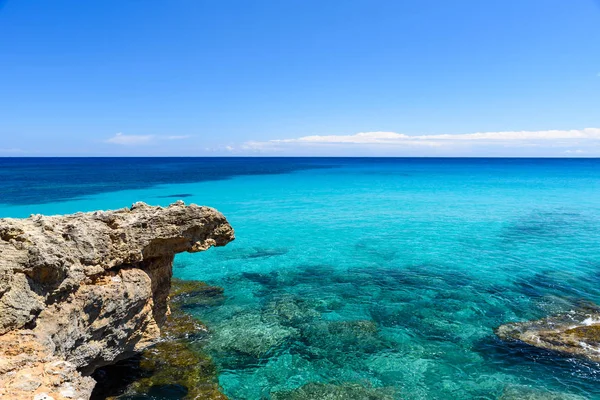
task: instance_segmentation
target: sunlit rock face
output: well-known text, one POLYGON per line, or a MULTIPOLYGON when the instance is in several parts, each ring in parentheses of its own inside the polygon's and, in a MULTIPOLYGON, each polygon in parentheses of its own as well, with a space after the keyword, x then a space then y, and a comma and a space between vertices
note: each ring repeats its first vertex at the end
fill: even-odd
POLYGON ((126 209, 59 216, 34 215, 26 219, 0 219, 0 394, 12 399, 48 396, 56 400, 65 398, 88 398, 95 382, 87 376, 97 368, 130 356, 155 342, 168 313, 168 300, 174 254, 181 252, 199 252, 214 246, 223 246, 235 238, 233 230, 223 215, 214 209, 177 202, 165 208, 138 203, 126 209))
POLYGON ((600 362, 600 307, 592 304, 584 304, 579 308, 566 313, 551 316, 540 320, 506 324, 497 328, 496 333, 501 339, 509 341, 519 341, 538 348, 555 351, 570 356, 582 357, 593 361, 600 362))

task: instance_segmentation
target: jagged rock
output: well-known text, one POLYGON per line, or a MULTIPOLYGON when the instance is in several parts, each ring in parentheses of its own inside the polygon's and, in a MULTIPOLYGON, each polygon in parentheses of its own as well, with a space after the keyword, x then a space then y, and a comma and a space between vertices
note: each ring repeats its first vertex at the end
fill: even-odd
POLYGON ((558 352, 568 355, 586 358, 593 361, 600 362, 600 310, 597 306, 588 304, 572 311, 539 320, 506 324, 496 329, 496 335, 503 340, 512 341, 520 341, 535 347, 558 352))
POLYGON ((223 215, 211 208, 177 202, 165 208, 138 203, 127 209, 60 216, 34 215, 26 219, 0 219, 0 398, 4 395, 12 399, 31 399, 35 395, 52 397, 56 400, 88 398, 95 382, 87 376, 97 368, 130 356, 155 342, 168 313, 167 299, 169 294, 174 254, 185 251, 196 252, 205 250, 212 246, 222 246, 234 239, 233 230, 223 215))

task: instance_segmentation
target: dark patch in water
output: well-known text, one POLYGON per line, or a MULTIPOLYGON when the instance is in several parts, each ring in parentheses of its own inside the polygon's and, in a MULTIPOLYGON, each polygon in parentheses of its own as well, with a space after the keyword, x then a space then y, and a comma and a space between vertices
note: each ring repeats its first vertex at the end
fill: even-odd
POLYGON ((600 381, 600 364, 583 359, 569 357, 560 353, 534 347, 520 341, 503 341, 493 335, 474 343, 473 350, 478 352, 483 358, 497 365, 501 365, 508 369, 514 369, 514 366, 519 366, 529 373, 553 376, 557 379, 569 379, 575 376, 583 380, 583 386, 578 389, 582 389, 589 393, 598 393, 598 385, 600 381))
POLYGON ((244 272, 241 274, 243 278, 260 284, 264 286, 274 287, 278 286, 277 277, 278 279, 278 273, 274 271, 273 272, 267 273, 244 272))
POLYGON ((573 282, 573 276, 568 273, 560 271, 548 270, 537 273, 530 277, 518 278, 514 283, 516 289, 528 298, 541 298, 551 294, 563 298, 581 299, 586 297, 586 293, 583 293, 576 288, 578 282, 573 282))
POLYGON ((189 193, 188 193, 185 193, 181 194, 175 194, 162 196, 158 196, 158 198, 184 198, 191 197, 194 195, 189 193))
POLYGON ((423 264, 397 268, 382 267, 378 268, 361 268, 356 270, 357 273, 365 274, 369 281, 374 283, 381 287, 393 289, 405 289, 411 287, 416 287, 420 289, 427 288, 437 291, 445 290, 449 288, 462 287, 470 287, 477 281, 465 273, 460 271, 453 271, 449 274, 446 267, 439 265, 433 265, 423 264))
MULTIPOLYGON (((313 265, 298 265, 295 267, 294 282, 299 283, 304 283, 320 285, 326 285, 338 278, 342 278, 338 272, 336 272, 335 268, 327 264, 317 264, 313 265)), ((338 283, 346 282, 342 280, 337 282, 338 283)))
POLYGON ((179 400, 183 399, 187 396, 188 392, 187 388, 181 385, 173 384, 168 384, 164 385, 159 385, 153 386, 149 389, 148 394, 151 398, 165 400, 179 400))
POLYGON ((141 189, 163 184, 186 183, 221 180, 228 179, 236 176, 285 174, 303 170, 340 167, 340 160, 332 159, 230 157, 190 158, 169 157, 119 158, 115 157, 97 158, 0 158, 0 203, 16 205, 49 203, 74 199, 106 192, 141 189))
POLYGON ((375 244, 371 241, 367 242, 366 240, 361 240, 354 246, 357 251, 364 255, 368 255, 370 259, 379 259, 384 261, 389 262, 395 259, 398 253, 398 249, 393 247, 389 248, 389 242, 386 242, 386 246, 382 246, 380 242, 375 244))
POLYGON ((223 255, 223 259, 228 260, 238 260, 253 259, 266 258, 283 255, 287 254, 289 250, 286 248, 268 248, 255 247, 251 248, 244 248, 229 252, 223 255))
MULTIPOLYGON (((142 378, 150 376, 150 374, 140 368, 141 355, 137 355, 128 359, 119 362, 113 365, 106 366, 98 369, 91 375, 97 383, 89 400, 103 400, 109 397, 118 396, 123 394, 129 385, 142 378)), ((129 396, 124 398, 128 400, 139 398, 139 397, 129 396)), ((144 395, 139 395, 141 399, 146 399, 150 397, 144 395)))
POLYGON ((266 258, 270 257, 283 255, 287 253, 288 249, 281 248, 277 249, 273 249, 255 248, 253 253, 248 254, 244 257, 248 259, 262 258, 266 258))
POLYGON ((390 327, 402 325, 406 320, 406 314, 400 307, 386 306, 371 306, 370 309, 370 315, 373 320, 378 324, 385 327, 390 327))
POLYGON ((500 236, 506 244, 510 244, 524 242, 554 240, 558 238, 580 235, 583 233, 597 230, 597 222, 583 214, 576 212, 556 210, 557 211, 535 211, 526 216, 520 218, 506 227, 504 231, 500 236))

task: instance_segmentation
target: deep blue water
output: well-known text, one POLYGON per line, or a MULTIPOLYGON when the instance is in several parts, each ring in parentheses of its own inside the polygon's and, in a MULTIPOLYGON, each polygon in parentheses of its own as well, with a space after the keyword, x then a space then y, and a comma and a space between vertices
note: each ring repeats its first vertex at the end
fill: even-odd
POLYGON ((178 199, 215 207, 226 215, 236 230, 236 241, 225 247, 198 254, 182 254, 175 261, 176 277, 199 279, 224 287, 227 299, 223 306, 187 310, 202 319, 213 332, 205 347, 220 368, 220 384, 231 399, 288 399, 290 391, 314 382, 363 389, 377 398, 420 399, 517 399, 532 395, 561 399, 600 398, 600 365, 497 340, 492 329, 506 322, 528 320, 570 310, 582 300, 600 303, 600 159, 401 159, 161 158, 153 159, 0 159, 0 216, 22 217, 34 213, 61 213, 125 207, 138 200, 165 205, 178 199))

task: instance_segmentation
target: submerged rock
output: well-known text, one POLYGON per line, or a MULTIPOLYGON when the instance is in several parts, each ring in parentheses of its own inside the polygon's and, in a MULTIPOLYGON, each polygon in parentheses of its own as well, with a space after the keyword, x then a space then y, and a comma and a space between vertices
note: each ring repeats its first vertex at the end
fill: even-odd
POLYGON ((216 327, 215 331, 208 345, 208 352, 220 355, 222 362, 227 363, 226 359, 240 366, 254 365, 264 358, 274 354, 288 341, 296 337, 299 333, 296 329, 284 326, 274 322, 266 321, 257 313, 248 313, 234 316, 227 324, 216 327))
POLYGON ((301 335, 303 343, 308 347, 304 349, 311 357, 325 358, 343 364, 350 358, 354 357, 354 354, 371 354, 388 348, 388 344, 379 337, 376 323, 369 320, 357 320, 353 321, 320 321, 309 324, 306 324, 301 327, 301 335))
POLYGON ((290 295, 283 295, 272 300, 267 304, 263 311, 263 315, 266 320, 275 322, 285 326, 297 327, 320 318, 321 314, 315 310, 315 305, 306 300, 290 295))
POLYGON ((587 305, 567 313, 557 315, 539 320, 506 324, 496 329, 496 335, 503 340, 514 341, 520 341, 538 348, 555 351, 568 355, 586 358, 596 362, 600 362, 600 308, 593 305, 587 305))
POLYGON ((222 246, 234 239, 233 231, 223 215, 211 208, 177 202, 166 208, 137 203, 128 209, 58 216, 35 215, 25 219, 0 219, 0 395, 12 399, 29 399, 38 394, 57 400, 69 398, 88 398, 95 382, 87 376, 97 368, 128 357, 156 342, 168 314, 167 300, 170 287, 174 254, 185 251, 198 252, 213 246, 222 246))
POLYGON ((395 391, 390 388, 377 388, 367 387, 356 384, 340 384, 340 385, 320 383, 309 383, 295 390, 286 392, 276 392, 271 395, 273 400, 391 400, 395 399, 395 391))
POLYGON ((187 280, 173 279, 170 297, 176 305, 180 308, 196 308, 217 306, 223 303, 225 299, 224 294, 224 290, 222 287, 212 286, 200 281, 192 280, 187 280))
POLYGON ((577 395, 557 392, 553 392, 541 389, 537 389, 521 385, 507 386, 498 400, 585 400, 585 397, 577 395))

